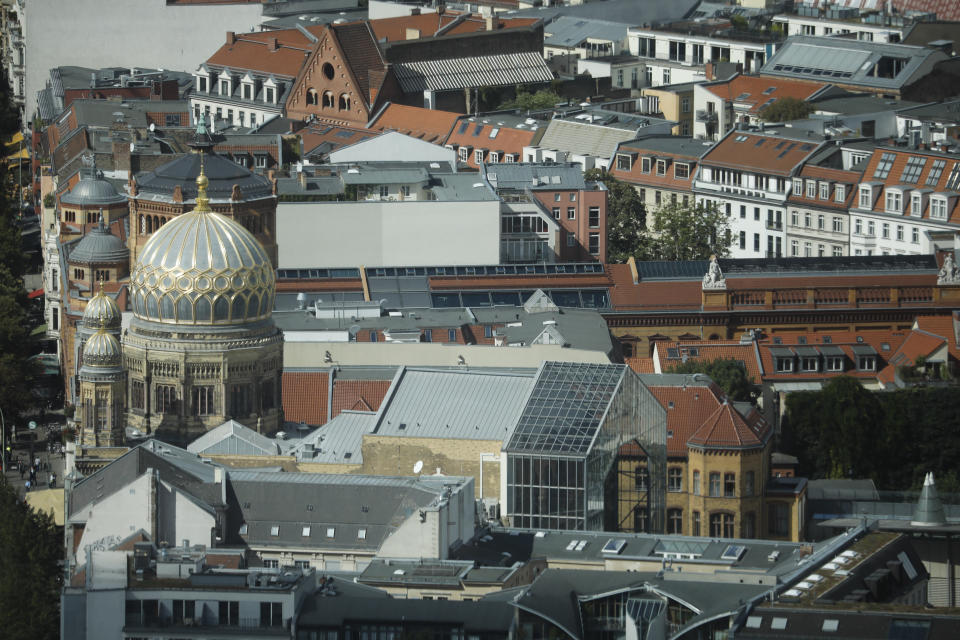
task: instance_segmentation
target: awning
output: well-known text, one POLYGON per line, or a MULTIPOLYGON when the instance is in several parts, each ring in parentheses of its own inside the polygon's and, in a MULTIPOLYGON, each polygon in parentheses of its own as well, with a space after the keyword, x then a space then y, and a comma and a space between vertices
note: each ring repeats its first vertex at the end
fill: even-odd
POLYGON ((38 289, 28 293, 28 298, 31 299, 35 299, 40 297, 44 295, 44 289, 40 288, 41 289, 38 289))
POLYGON ((773 391, 786 393, 798 391, 820 391, 822 387, 822 382, 776 382, 771 385, 773 391))

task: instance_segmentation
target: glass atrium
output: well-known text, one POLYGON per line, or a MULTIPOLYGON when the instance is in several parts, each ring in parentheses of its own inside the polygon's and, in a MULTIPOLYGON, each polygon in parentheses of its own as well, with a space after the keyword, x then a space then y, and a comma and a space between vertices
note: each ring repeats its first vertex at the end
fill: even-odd
POLYGON ((625 365, 545 362, 538 373, 533 389, 509 441, 504 449, 507 455, 507 515, 512 526, 526 528, 603 530, 605 519, 605 488, 613 468, 617 451, 622 444, 636 440, 650 458, 650 480, 647 494, 651 531, 663 530, 666 475, 666 412, 632 370, 625 365))

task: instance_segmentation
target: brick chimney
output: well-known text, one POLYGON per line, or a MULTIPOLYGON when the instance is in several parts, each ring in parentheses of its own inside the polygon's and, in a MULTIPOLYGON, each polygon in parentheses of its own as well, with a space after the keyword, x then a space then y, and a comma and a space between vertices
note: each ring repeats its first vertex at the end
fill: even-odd
POLYGON ((708 61, 705 66, 705 76, 707 81, 714 81, 715 77, 714 65, 712 61, 708 61))
POLYGON ((232 45, 236 43, 236 36, 235 32, 231 31, 226 31, 226 45, 232 45))
POLYGON ((270 38, 268 41, 268 51, 273 52, 277 51, 279 48, 279 46, 277 38, 270 38))

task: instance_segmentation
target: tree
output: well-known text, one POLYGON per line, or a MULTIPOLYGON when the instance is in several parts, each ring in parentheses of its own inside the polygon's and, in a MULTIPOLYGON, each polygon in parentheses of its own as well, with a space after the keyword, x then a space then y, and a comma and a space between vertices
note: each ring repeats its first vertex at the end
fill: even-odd
POLYGON ((818 478, 877 478, 877 470, 883 464, 878 458, 883 411, 876 395, 864 388, 857 379, 849 376, 839 376, 826 384, 820 392, 798 392, 787 395, 786 407, 788 420, 783 429, 790 429, 789 439, 805 471, 818 478))
POLYGON ((761 110, 758 115, 763 120, 769 122, 784 122, 794 120, 803 119, 810 115, 814 110, 814 106, 800 99, 791 97, 784 97, 777 100, 769 106, 761 110))
POLYGON ((692 360, 676 365, 669 370, 670 373, 690 374, 695 373, 702 373, 707 375, 720 386, 730 399, 736 401, 750 401, 753 385, 748 377, 744 362, 729 358, 709 361, 699 360, 692 360))
POLYGON ((36 512, 20 500, 15 490, 0 476, 0 604, 0 626, 6 639, 13 640, 41 638, 53 640, 59 637, 59 596, 60 572, 59 565, 63 552, 62 540, 50 515, 36 512))
POLYGON ((630 185, 614 178, 610 173, 602 169, 592 169, 585 172, 585 180, 604 183, 608 191, 607 216, 607 253, 609 262, 623 263, 630 256, 636 256, 646 251, 646 246, 650 239, 644 235, 645 223, 645 206, 636 190, 630 185))
POLYGON ((528 88, 523 85, 518 85, 516 91, 516 95, 514 99, 503 102, 496 110, 513 109, 518 109, 522 111, 536 111, 540 110, 551 109, 558 103, 564 99, 552 90, 542 89, 534 93, 530 93, 528 88))
POLYGON ((729 221, 724 213, 712 206, 706 207, 701 204, 685 205, 678 202, 662 204, 653 214, 653 256, 646 259, 675 261, 686 260, 704 260, 713 255, 724 257, 729 254, 730 238, 729 221))

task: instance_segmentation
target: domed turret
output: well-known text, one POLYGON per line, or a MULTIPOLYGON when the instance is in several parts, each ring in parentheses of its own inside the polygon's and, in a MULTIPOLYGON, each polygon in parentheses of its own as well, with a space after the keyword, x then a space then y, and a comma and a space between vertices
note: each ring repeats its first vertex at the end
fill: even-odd
POLYGON ((195 209, 189 213, 178 216, 162 227, 148 240, 134 267, 131 277, 132 303, 135 316, 143 320, 181 325, 233 325, 250 323, 271 317, 274 296, 275 276, 271 260, 257 239, 239 223, 211 211, 207 194, 209 182, 202 168, 196 180, 197 194, 195 209))
POLYGON ((115 300, 104 293, 102 282, 101 282, 96 295, 88 302, 84 312, 82 322, 84 326, 93 329, 103 328, 107 330, 119 330, 121 323, 122 314, 115 300))
POLYGON ((83 368, 91 367, 98 369, 116 369, 122 366, 122 348, 116 337, 109 333, 101 326, 96 333, 88 339, 84 346, 83 353, 83 368))
POLYGON ((126 203, 127 199, 125 195, 119 193, 110 182, 104 179, 103 174, 94 167, 84 167, 80 172, 80 179, 75 187, 61 197, 61 203, 80 206, 103 206, 118 205, 126 203))

